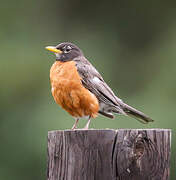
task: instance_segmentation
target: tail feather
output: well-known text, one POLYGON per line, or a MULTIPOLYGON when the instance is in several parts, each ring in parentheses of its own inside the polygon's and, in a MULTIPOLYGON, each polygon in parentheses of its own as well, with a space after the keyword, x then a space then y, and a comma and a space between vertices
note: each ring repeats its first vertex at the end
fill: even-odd
POLYGON ((109 118, 113 119, 114 117, 115 116, 111 113, 102 111, 99 111, 99 113, 109 118))
POLYGON ((155 121, 148 116, 132 107, 124 103, 123 103, 122 107, 123 107, 124 112, 128 115, 136 119, 141 122, 146 124, 146 123, 155 121))

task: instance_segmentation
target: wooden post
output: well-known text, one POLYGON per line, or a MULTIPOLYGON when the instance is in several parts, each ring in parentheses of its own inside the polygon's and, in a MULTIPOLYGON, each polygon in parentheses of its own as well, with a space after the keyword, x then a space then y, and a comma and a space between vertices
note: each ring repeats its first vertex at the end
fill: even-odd
POLYGON ((110 130, 80 130, 50 131, 48 134, 48 163, 47 176, 48 180, 169 180, 169 172, 171 145, 171 130, 167 129, 128 129, 110 130))

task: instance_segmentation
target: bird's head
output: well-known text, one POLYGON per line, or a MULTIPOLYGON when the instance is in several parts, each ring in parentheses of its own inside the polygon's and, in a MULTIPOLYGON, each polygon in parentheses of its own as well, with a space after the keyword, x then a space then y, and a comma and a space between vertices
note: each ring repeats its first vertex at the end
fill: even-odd
POLYGON ((65 42, 61 43, 56 46, 47 46, 46 49, 50 51, 55 53, 56 57, 56 61, 64 61, 62 62, 74 60, 74 58, 81 56, 83 56, 83 54, 81 50, 75 45, 69 42, 65 42))

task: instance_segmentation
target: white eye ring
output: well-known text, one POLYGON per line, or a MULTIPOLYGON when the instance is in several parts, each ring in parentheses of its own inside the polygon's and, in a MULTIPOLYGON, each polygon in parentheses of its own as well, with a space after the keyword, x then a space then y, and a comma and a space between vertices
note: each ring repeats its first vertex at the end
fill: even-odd
POLYGON ((71 52, 69 51, 72 49, 71 46, 66 46, 64 52, 65 53, 71 52))

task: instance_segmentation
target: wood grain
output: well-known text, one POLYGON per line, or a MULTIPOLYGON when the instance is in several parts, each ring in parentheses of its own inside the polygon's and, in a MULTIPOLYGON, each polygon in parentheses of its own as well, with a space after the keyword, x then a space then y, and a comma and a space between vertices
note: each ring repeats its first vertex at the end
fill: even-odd
POLYGON ((48 156, 47 179, 50 180, 169 180, 170 150, 171 131, 167 129, 130 129, 110 130, 80 130, 50 131, 48 134, 48 156))

